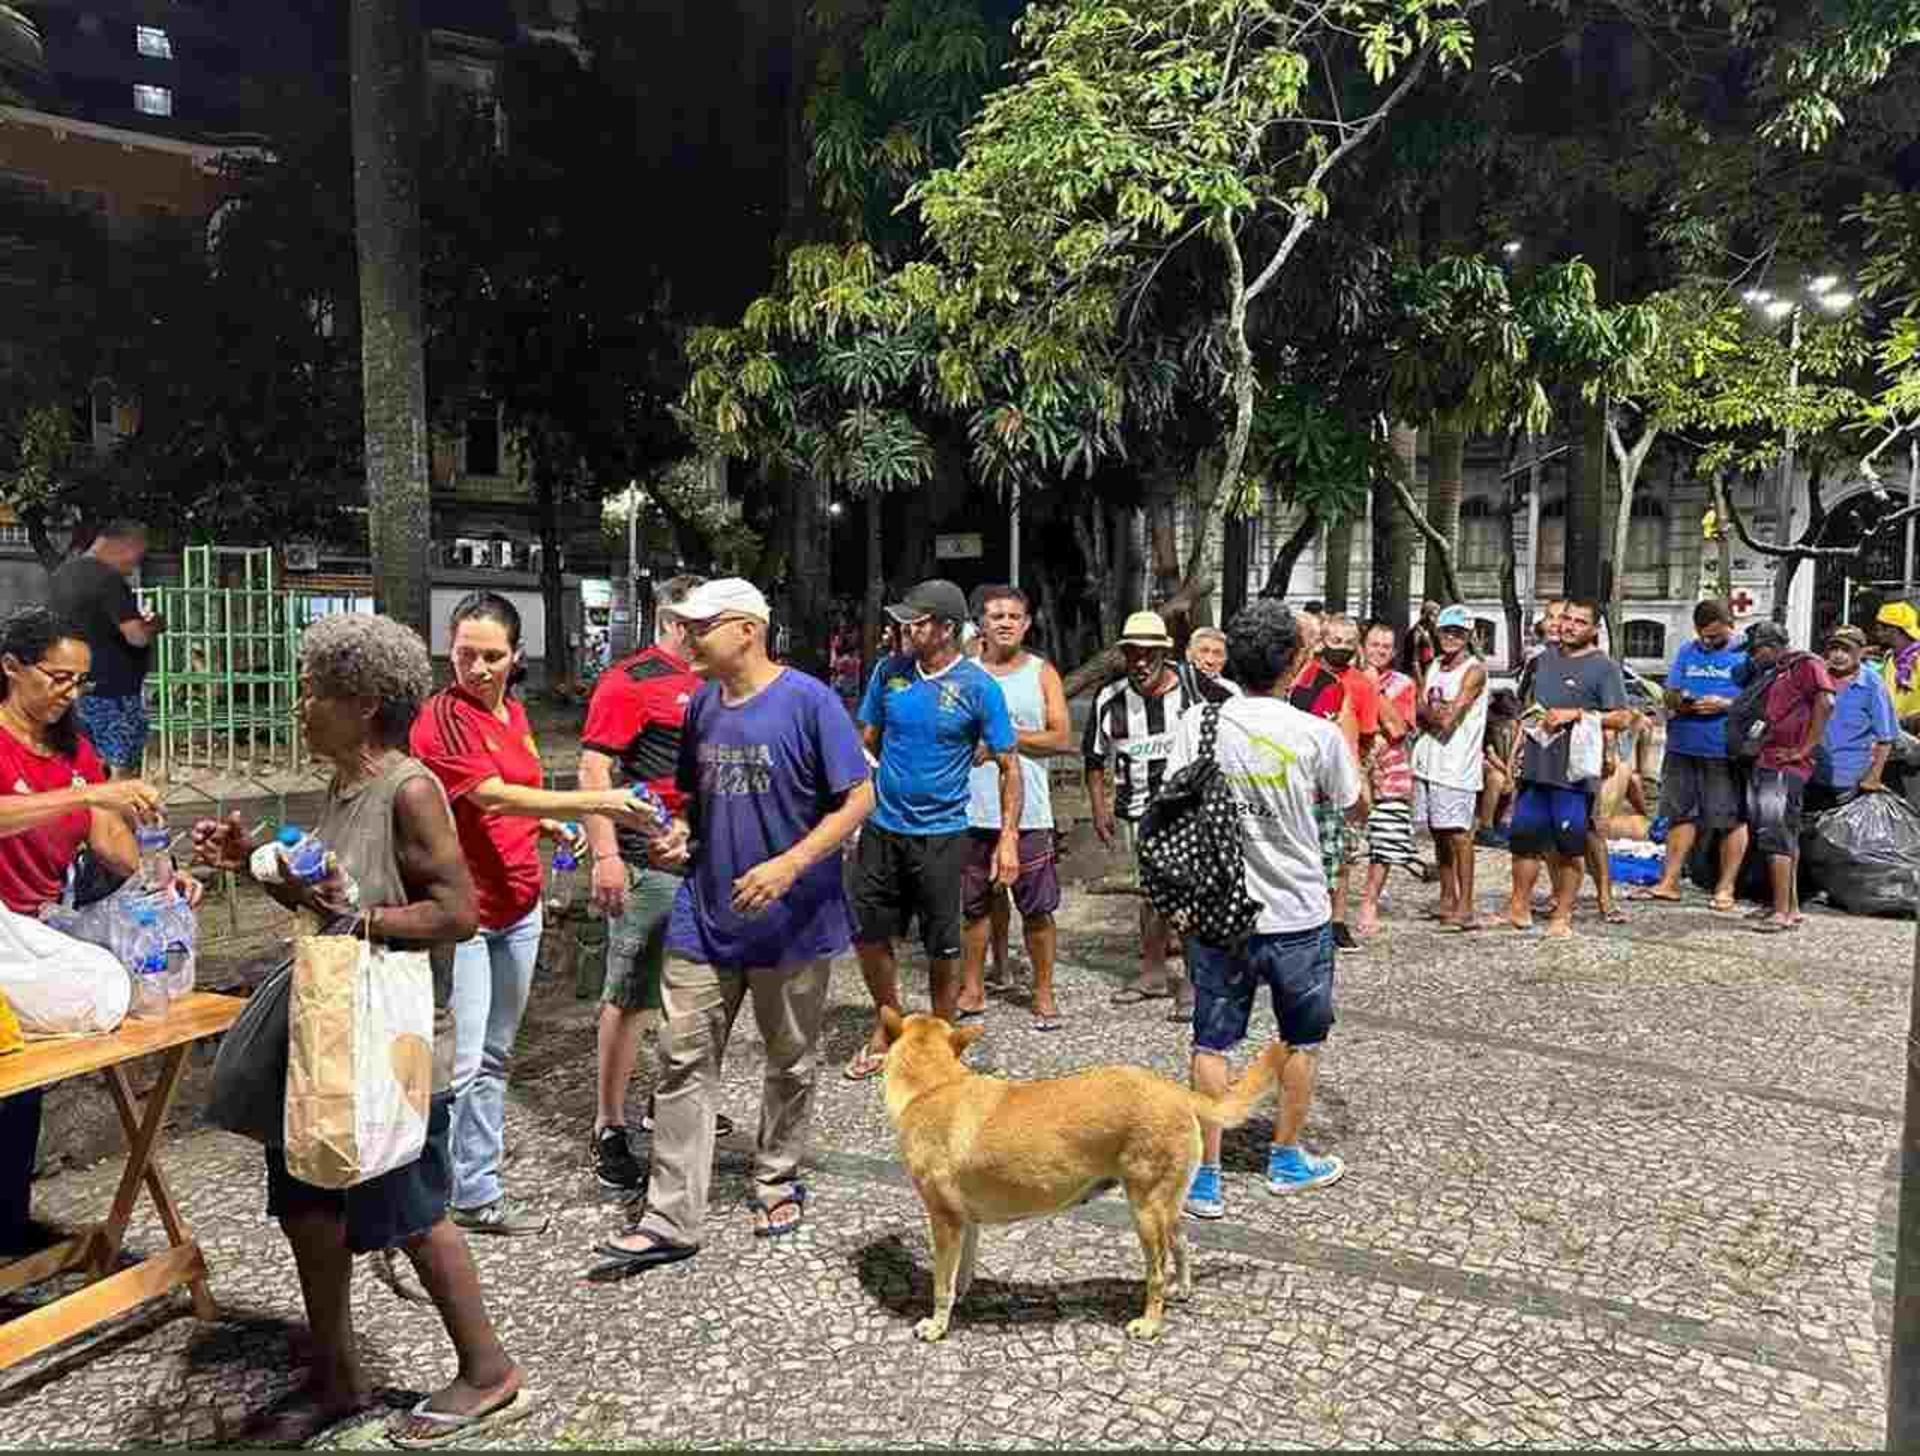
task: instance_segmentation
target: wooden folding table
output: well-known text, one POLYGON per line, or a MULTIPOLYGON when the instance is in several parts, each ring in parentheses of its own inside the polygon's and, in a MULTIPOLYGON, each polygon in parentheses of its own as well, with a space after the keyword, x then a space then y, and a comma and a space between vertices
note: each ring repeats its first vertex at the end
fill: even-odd
POLYGON ((37 1254, 0 1266, 0 1295, 84 1266, 91 1276, 83 1287, 0 1324, 0 1369, 7 1368, 77 1334, 95 1328, 146 1301, 184 1285, 190 1288, 194 1313, 203 1320, 216 1317, 201 1251, 179 1214, 153 1154, 193 1043, 226 1031, 245 1004, 244 998, 197 992, 174 1003, 165 1019, 127 1020, 114 1034, 32 1043, 19 1052, 0 1058, 0 1098, 42 1088, 91 1072, 103 1072, 128 1143, 127 1161, 106 1219, 37 1254), (143 1183, 152 1197, 168 1239, 168 1248, 115 1273, 126 1227, 143 1183), (126 1062, 164 1052, 160 1077, 142 1107, 137 1105, 123 1068, 126 1062))

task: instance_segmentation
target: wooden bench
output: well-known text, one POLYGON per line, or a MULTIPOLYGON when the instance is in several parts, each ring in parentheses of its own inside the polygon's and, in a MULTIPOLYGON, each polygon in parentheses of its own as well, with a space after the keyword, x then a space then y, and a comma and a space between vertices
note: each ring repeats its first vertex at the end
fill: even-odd
POLYGON ((227 1031, 245 1004, 244 998, 198 992, 175 1002, 164 1020, 126 1020, 114 1034, 29 1043, 25 1050, 0 1058, 0 1099, 94 1072, 103 1073, 128 1143, 127 1161, 106 1219, 39 1253, 0 1266, 0 1296, 80 1267, 90 1271, 87 1285, 0 1325, 0 1369, 4 1369, 183 1285, 190 1289, 195 1316, 210 1320, 216 1316, 202 1253, 179 1214, 153 1153, 193 1043, 227 1031), (143 1183, 150 1194, 168 1238, 168 1248, 115 1272, 125 1231, 143 1183), (161 1073, 143 1108, 137 1105, 123 1068, 126 1062, 164 1052, 161 1073))

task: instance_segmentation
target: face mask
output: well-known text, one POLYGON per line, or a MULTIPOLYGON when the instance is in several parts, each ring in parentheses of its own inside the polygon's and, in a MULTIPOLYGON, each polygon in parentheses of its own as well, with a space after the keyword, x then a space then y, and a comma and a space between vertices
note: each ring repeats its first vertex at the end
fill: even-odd
POLYGON ((1350 648, 1327 648, 1322 651, 1322 658, 1330 666, 1336 668, 1344 668, 1351 664, 1355 656, 1355 650, 1350 648))

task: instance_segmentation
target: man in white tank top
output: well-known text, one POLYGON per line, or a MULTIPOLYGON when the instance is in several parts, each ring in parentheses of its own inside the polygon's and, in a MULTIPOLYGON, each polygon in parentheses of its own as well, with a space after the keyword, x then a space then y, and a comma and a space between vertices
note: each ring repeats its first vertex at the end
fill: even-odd
POLYGON ((1421 734, 1414 747, 1415 823, 1427 825, 1434 840, 1441 895, 1436 917, 1442 928, 1463 931, 1483 928, 1474 906, 1474 830, 1483 770, 1483 751, 1487 706, 1485 669, 1469 654, 1472 620, 1465 608, 1455 605, 1442 610, 1436 622, 1440 654, 1426 672, 1417 716, 1421 734))
MULTIPOLYGON (((1027 598, 1017 587, 998 585, 982 589, 981 666, 999 683, 1016 731, 1024 791, 1019 829, 1019 875, 1007 893, 1019 912, 1034 979, 1031 1008, 1036 1030, 1056 1030, 1062 1025, 1052 986, 1055 955, 1055 914, 1060 902, 1050 789, 1043 757, 1072 753, 1068 706, 1061 677, 1053 665, 1024 649, 1032 621, 1027 598)), ((985 1014, 984 975, 990 923, 1004 945, 1006 902, 992 880, 993 851, 1001 828, 998 765, 978 754, 970 785, 970 849, 962 871, 963 935, 963 979, 957 1011, 962 1020, 985 1014)))

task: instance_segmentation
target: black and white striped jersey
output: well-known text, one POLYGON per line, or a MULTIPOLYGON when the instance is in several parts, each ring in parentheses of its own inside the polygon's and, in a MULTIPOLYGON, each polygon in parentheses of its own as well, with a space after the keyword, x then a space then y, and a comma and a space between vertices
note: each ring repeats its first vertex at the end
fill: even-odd
POLYGON ((1141 819, 1164 782, 1179 717, 1189 708, 1210 698, 1196 680, 1200 675, 1175 672, 1173 684, 1164 694, 1143 697, 1125 677, 1108 685, 1099 693, 1083 733, 1083 754, 1087 767, 1103 769, 1116 760, 1112 790, 1116 817, 1132 823, 1141 819))

